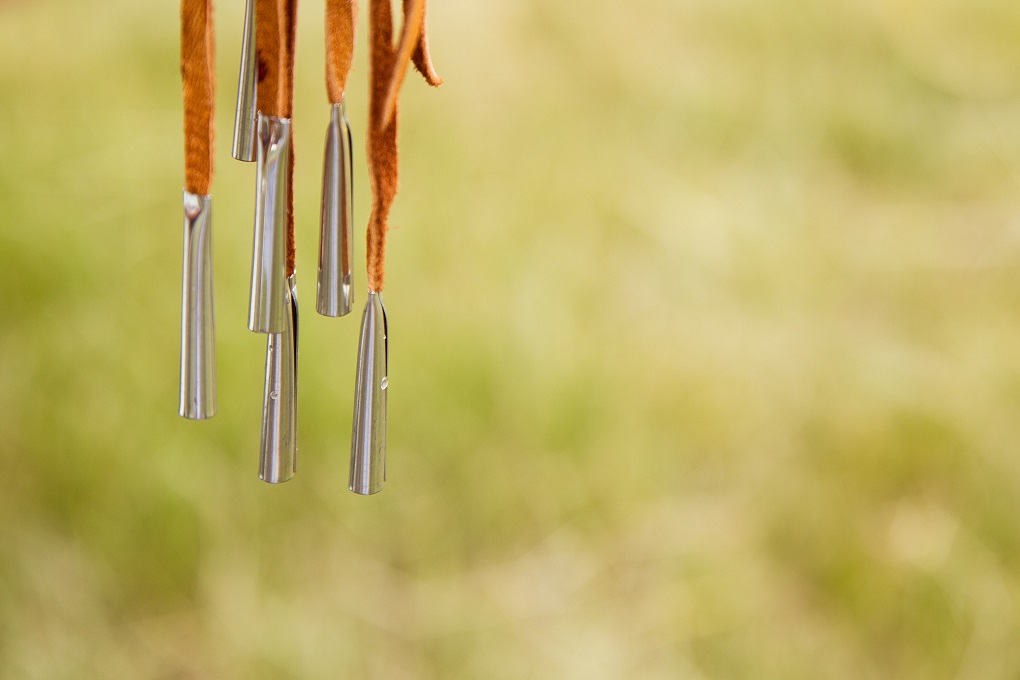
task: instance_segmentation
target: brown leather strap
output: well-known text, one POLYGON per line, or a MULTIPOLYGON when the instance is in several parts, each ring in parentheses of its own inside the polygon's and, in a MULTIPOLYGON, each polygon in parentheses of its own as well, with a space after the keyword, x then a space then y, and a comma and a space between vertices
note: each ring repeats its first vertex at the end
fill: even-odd
POLYGON ((369 70, 370 90, 367 153, 372 192, 372 206, 367 235, 367 262, 369 290, 375 292, 383 290, 385 274, 385 245, 389 214, 397 191, 398 179, 397 125, 398 96, 410 59, 415 58, 416 65, 431 84, 438 85, 441 81, 434 71, 428 52, 424 26, 425 0, 404 0, 403 6, 405 14, 401 38, 397 48, 393 48, 393 24, 390 0, 369 0, 369 17, 371 49, 369 70))
POLYGON ((373 292, 381 291, 384 283, 385 242, 388 216, 397 187, 397 148, 396 144, 397 116, 395 110, 386 126, 381 125, 384 118, 384 106, 389 88, 395 57, 392 46, 392 35, 393 31, 390 0, 369 0, 370 57, 369 72, 370 87, 367 144, 367 158, 370 174, 372 194, 372 208, 368 225, 366 246, 368 287, 373 292))
POLYGON ((286 40, 284 48, 283 61, 285 68, 285 74, 283 86, 283 92, 285 117, 292 118, 293 113, 296 45, 297 0, 284 0, 284 18, 285 24, 284 33, 286 40))
POLYGON ((291 132, 289 174, 288 180, 287 213, 286 254, 286 271, 287 277, 295 273, 296 263, 295 217, 294 208, 294 174, 295 158, 293 125, 292 123, 291 132))
MULTIPOLYGON (((284 103, 285 117, 292 119, 293 115, 296 41, 297 0, 285 0, 286 43, 284 53, 284 61, 286 68, 284 82, 284 103)), ((286 269, 287 276, 293 275, 296 268, 296 251, 294 205, 295 136, 292 120, 291 133, 287 212, 288 216, 287 232, 286 269)))
MULTIPOLYGON (((428 47, 427 32, 427 2, 423 0, 422 7, 422 18, 415 48, 412 58, 416 68, 425 79, 427 83, 433 86, 438 86, 443 82, 433 67, 428 47)), ((408 12, 408 5, 414 0, 403 0, 405 16, 408 12)))
POLYGON ((383 119, 382 124, 384 128, 395 114, 395 105, 413 52, 417 45, 424 16, 424 0, 406 0, 403 5, 405 15, 403 27, 399 43, 394 53, 393 62, 393 68, 383 105, 383 119))
POLYGON ((326 49, 326 77, 327 95, 331 104, 341 103, 346 86, 346 82, 353 62, 354 42, 354 34, 357 6, 356 0, 326 0, 325 5, 326 49))
POLYGON ((384 106, 384 125, 395 112, 395 102, 405 77, 409 61, 413 59, 416 68, 430 85, 437 86, 441 84, 442 80, 435 71, 430 57, 426 32, 426 0, 403 0, 403 7, 405 18, 399 45, 397 49, 392 77, 384 106))
POLYGON ((286 37, 285 4, 286 0, 255 0, 256 47, 257 61, 257 108, 261 113, 278 117, 285 117, 284 76, 286 69, 284 51, 287 41, 286 37))
POLYGON ((212 0, 181 0, 181 69, 183 82, 185 154, 185 190, 200 195, 210 194, 213 169, 213 152, 214 136, 213 113, 215 88, 212 0))

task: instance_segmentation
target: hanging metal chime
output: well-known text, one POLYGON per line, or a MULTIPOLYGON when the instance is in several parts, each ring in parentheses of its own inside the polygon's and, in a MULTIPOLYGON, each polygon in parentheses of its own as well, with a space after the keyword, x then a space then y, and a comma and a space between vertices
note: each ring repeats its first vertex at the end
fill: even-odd
POLYGON ((397 189, 397 126, 398 116, 397 97, 410 60, 430 85, 438 86, 442 82, 432 67, 425 31, 425 0, 404 0, 404 23, 398 45, 393 45, 393 22, 389 0, 372 0, 369 5, 369 28, 371 45, 367 156, 373 196, 367 236, 367 272, 368 294, 362 320, 358 355, 349 483, 350 491, 361 494, 371 494, 380 491, 386 476, 386 436, 389 338, 386 312, 382 297, 385 267, 385 245, 389 214, 397 189))
POLYGON ((250 296, 248 327, 253 332, 267 334, 266 368, 260 449, 260 479, 269 483, 282 483, 294 476, 297 463, 297 411, 298 311, 294 246, 292 113, 297 0, 266 2, 255 0, 254 12, 256 56, 262 72, 256 80, 256 182, 250 296))
POLYGON ((212 418, 216 410, 215 342, 212 263, 212 199, 210 195, 213 165, 213 104, 215 92, 212 58, 213 50, 212 39, 213 33, 211 0, 183 0, 182 5, 181 40, 182 48, 181 69, 183 82, 185 130, 184 241, 182 296, 182 329, 179 414, 188 419, 212 418))
MULTIPOLYGON (((262 415, 259 477, 269 483, 289 480, 296 471, 298 320, 293 188, 293 101, 297 0, 246 0, 232 151, 234 159, 256 163, 255 211, 248 328, 267 335, 266 379, 262 415)), ((387 220, 397 187, 397 96, 411 61, 431 86, 442 83, 432 67, 425 34, 425 0, 403 0, 404 24, 396 46, 390 0, 369 0, 370 82, 366 148, 373 202, 367 230, 367 297, 361 325, 354 403, 349 488, 360 495, 379 492, 385 479, 388 348, 388 324, 382 298, 387 220)), ((190 418, 209 418, 215 411, 215 396, 209 191, 212 163, 212 41, 210 0, 182 0, 182 72, 184 76, 186 145, 185 244, 180 414, 190 418)), ((351 130, 346 115, 345 88, 353 60, 356 3, 352 0, 325 0, 326 80, 330 111, 324 152, 316 299, 316 311, 327 318, 348 315, 353 305, 351 228, 353 220, 353 155, 351 130)))
POLYGON ((325 142, 320 218, 320 233, 316 304, 317 313, 329 317, 340 317, 350 313, 353 304, 351 266, 351 252, 350 233, 353 220, 353 152, 350 128, 346 113, 345 98, 346 83, 353 61, 355 7, 353 2, 327 0, 325 21, 326 31, 326 74, 327 94, 331 107, 325 142))

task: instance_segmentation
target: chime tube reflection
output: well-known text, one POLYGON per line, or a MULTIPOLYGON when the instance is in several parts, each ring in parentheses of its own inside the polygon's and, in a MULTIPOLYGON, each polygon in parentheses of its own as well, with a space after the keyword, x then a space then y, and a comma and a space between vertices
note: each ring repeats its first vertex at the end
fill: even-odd
POLYGON ((185 191, 183 196, 184 218, 184 253, 183 262, 181 364, 179 412, 182 417, 195 420, 212 417, 216 413, 215 341, 211 241, 211 197, 185 191))
POLYGON ((353 196, 351 135, 343 102, 332 106, 325 144, 316 304, 317 313, 325 316, 337 317, 348 314, 352 308, 350 233, 353 216, 352 200, 353 196))
POLYGON ((270 333, 268 339, 262 429, 260 448, 260 479, 269 483, 282 483, 292 478, 296 472, 297 444, 297 371, 298 349, 298 310, 296 292, 296 278, 292 275, 288 280, 284 299, 286 326, 282 333, 270 333))
POLYGON ((382 489, 386 473, 386 449, 388 334, 386 315, 381 293, 370 291, 362 320, 357 368, 349 483, 349 490, 362 495, 374 494, 382 489))
POLYGON ((245 9, 244 28, 241 51, 232 153, 233 158, 240 161, 251 162, 256 159, 256 44, 254 0, 247 0, 245 9))
POLYGON ((258 131, 256 204, 248 327, 251 331, 262 333, 282 333, 286 325, 284 306, 286 279, 286 239, 288 188, 291 157, 290 151, 291 123, 289 119, 265 115, 260 112, 258 116, 258 131))

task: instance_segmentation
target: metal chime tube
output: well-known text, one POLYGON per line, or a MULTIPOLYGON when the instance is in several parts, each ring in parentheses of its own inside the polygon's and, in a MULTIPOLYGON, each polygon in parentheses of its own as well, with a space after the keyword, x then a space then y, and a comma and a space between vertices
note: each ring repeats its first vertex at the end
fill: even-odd
MULTIPOLYGON (((296 293, 292 171, 292 126, 297 0, 246 0, 232 154, 237 160, 258 162, 248 328, 267 335, 266 373, 260 445, 259 478, 273 484, 289 480, 296 472, 299 313, 296 293)), ((386 440, 388 377, 388 322, 382 298, 387 222, 397 185, 396 127, 397 96, 410 63, 434 86, 441 82, 431 64, 425 32, 425 0, 405 0, 402 34, 394 45, 392 10, 389 0, 369 0, 370 51, 370 92, 367 154, 373 197, 366 249, 368 294, 360 329, 352 434, 349 489, 363 496, 380 492, 386 479, 386 440)), ((182 0, 182 72, 185 88, 185 137, 184 252, 180 413, 187 418, 204 419, 215 414, 216 400, 211 245, 212 109, 214 89, 212 57, 212 0, 182 0)), ((335 318, 352 310, 353 151, 343 96, 353 57, 356 1, 326 0, 327 94, 332 106, 325 147, 316 302, 318 313, 335 318)))
POLYGON ((210 418, 216 413, 215 348, 212 257, 212 230, 213 128, 215 89, 212 64, 214 35, 211 0, 181 0, 181 70, 184 106, 184 156, 182 306, 179 415, 192 420, 210 418))
POLYGON ((212 417, 216 411, 215 346, 211 244, 211 197, 185 191, 183 195, 184 215, 184 252, 183 263, 181 364, 179 413, 183 417, 196 420, 212 417))
POLYGON ((343 102, 332 105, 325 145, 316 305, 317 312, 323 316, 338 317, 348 314, 352 310, 353 298, 351 280, 350 232, 353 219, 353 160, 350 128, 346 117, 345 106, 343 102))
POLYGON ((240 161, 251 162, 256 159, 256 41, 254 0, 247 0, 245 10, 244 25, 241 51, 232 153, 233 158, 240 161))
POLYGON ((285 311, 285 328, 282 332, 269 334, 267 345, 266 375, 263 410, 259 476, 263 481, 274 484, 284 482, 293 477, 296 471, 297 441, 297 370, 298 348, 298 311, 295 276, 291 275, 287 281, 284 303, 285 311))
POLYGON ((388 347, 387 319, 381 293, 370 291, 362 319, 359 347, 355 393, 349 483, 349 490, 362 495, 371 495, 381 490, 386 477, 386 442, 388 347))
POLYGON ((286 279, 285 267, 288 187, 289 177, 291 121, 287 119, 258 113, 258 127, 256 207, 248 326, 251 331, 262 333, 282 333, 286 325, 284 306, 286 279))

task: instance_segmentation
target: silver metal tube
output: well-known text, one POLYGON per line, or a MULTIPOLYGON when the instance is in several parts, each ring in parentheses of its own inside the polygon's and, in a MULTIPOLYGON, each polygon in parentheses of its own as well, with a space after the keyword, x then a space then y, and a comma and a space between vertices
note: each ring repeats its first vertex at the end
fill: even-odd
POLYGON ((386 315, 381 293, 369 292, 361 326, 354 407, 349 484, 349 490, 362 495, 374 494, 381 490, 386 477, 386 434, 388 371, 388 336, 386 315))
POLYGON ((286 327, 283 332, 268 334, 267 356, 262 428, 260 448, 260 479, 269 483, 280 483, 289 480, 296 472, 297 440, 297 407, 298 309, 296 291, 296 277, 291 275, 285 293, 286 327))
POLYGON ((232 153, 233 158, 240 161, 251 162, 256 159, 256 42, 254 0, 246 0, 244 26, 240 62, 232 153))
POLYGON ((250 304, 248 326, 251 331, 263 333, 282 333, 286 324, 284 311, 285 287, 287 209, 290 155, 291 123, 289 119, 265 115, 258 112, 257 180, 250 304))
POLYGON ((182 417, 195 420, 212 417, 216 411, 215 342, 211 245, 211 197, 185 191, 183 195, 184 221, 184 242, 182 300, 182 326, 179 412, 182 417))
POLYGON ((316 304, 317 313, 331 317, 344 316, 352 310, 352 303, 350 235, 353 221, 353 162, 351 134, 345 111, 345 104, 341 102, 332 106, 325 144, 316 304))

